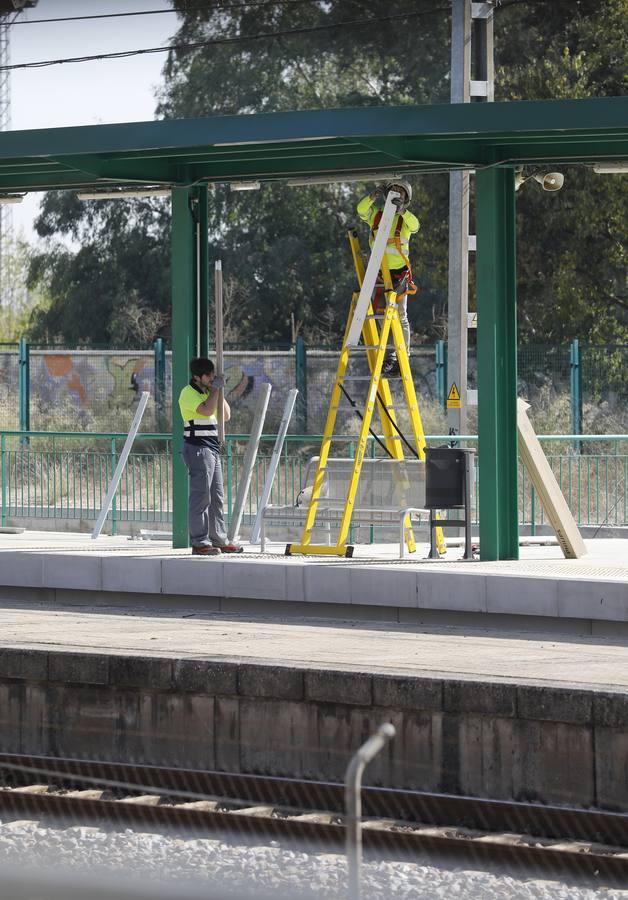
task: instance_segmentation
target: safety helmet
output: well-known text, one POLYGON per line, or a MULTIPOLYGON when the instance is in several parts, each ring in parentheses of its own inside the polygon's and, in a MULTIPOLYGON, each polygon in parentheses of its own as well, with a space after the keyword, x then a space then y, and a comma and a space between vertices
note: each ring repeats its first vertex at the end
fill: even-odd
POLYGON ((403 188, 406 192, 408 200, 407 199, 408 204, 412 199, 412 188, 408 181, 402 180, 395 180, 389 182, 386 186, 386 192, 390 191, 394 186, 398 186, 403 188))

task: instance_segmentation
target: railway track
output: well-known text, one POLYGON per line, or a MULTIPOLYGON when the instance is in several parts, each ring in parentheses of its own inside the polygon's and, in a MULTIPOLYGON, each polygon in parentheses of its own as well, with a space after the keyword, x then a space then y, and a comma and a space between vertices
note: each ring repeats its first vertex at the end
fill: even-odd
MULTIPOLYGON (((0 754, 0 818, 44 818, 66 823, 136 826, 145 831, 183 830, 205 836, 220 833, 249 839, 269 839, 299 843, 310 850, 343 851, 345 835, 343 822, 344 788, 334 783, 77 760, 0 754)), ((593 879, 598 883, 628 886, 628 815, 524 803, 514 803, 393 789, 367 787, 362 789, 364 850, 387 858, 416 859, 426 855, 447 858, 454 863, 484 867, 499 864, 518 874, 544 873, 563 878, 593 879)))

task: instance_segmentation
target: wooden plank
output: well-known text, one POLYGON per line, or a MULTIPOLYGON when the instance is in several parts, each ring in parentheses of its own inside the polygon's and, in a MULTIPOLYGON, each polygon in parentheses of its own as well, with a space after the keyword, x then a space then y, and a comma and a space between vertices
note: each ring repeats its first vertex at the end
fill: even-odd
POLYGON ((569 508, 527 415, 529 405, 521 399, 517 399, 517 421, 520 455, 542 503, 548 519, 554 531, 565 558, 579 558, 585 555, 587 551, 574 518, 569 508))

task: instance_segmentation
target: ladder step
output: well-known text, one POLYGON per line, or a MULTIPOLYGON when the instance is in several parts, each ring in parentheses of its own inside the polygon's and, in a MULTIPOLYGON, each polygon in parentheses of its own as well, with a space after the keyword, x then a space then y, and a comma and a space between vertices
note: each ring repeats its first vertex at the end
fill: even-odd
MULTIPOLYGON (((358 345, 353 347, 348 347, 349 352, 353 352, 361 350, 379 350, 381 345, 358 345)), ((385 345, 385 349, 390 350, 396 349, 393 343, 385 345)))
MULTIPOLYGON (((346 380, 367 381, 371 381, 371 375, 350 375, 345 374, 339 381, 341 383, 346 380)), ((403 376, 387 376, 383 374, 379 374, 381 379, 385 379, 389 381, 399 381, 403 380, 403 376)))
POLYGON ((365 319, 376 320, 382 320, 386 317, 382 314, 369 314, 365 316, 365 319))

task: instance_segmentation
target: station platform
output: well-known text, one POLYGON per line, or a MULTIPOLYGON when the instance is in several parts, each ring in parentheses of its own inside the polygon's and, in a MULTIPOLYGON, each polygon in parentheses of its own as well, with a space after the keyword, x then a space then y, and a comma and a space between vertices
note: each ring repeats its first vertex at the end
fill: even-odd
POLYGON ((444 560, 427 560, 428 545, 420 545, 413 556, 400 561, 397 545, 357 544, 353 560, 325 557, 285 557, 283 544, 267 545, 267 554, 247 545, 242 555, 199 558, 161 542, 104 536, 95 541, 83 534, 24 532, 20 534, 0 534, 0 597, 86 606, 130 606, 154 609, 193 608, 210 612, 349 619, 420 624, 441 624, 551 631, 557 633, 628 637, 628 542, 622 539, 587 539, 588 555, 580 560, 565 560, 556 544, 546 538, 525 538, 520 560, 491 562, 461 560, 462 548, 450 548, 444 560))
POLYGON ((291 559, 272 554, 203 559, 153 543, 23 533, 0 538, 0 751, 204 768, 339 781, 353 752, 383 720, 395 723, 397 738, 367 772, 366 783, 505 799, 524 799, 628 811, 628 637, 622 627, 628 616, 628 567, 619 562, 623 541, 593 542, 587 560, 564 561, 555 546, 522 547, 522 560, 512 563, 402 562, 394 558, 395 548, 366 547, 352 560, 291 559), (535 612, 502 612, 507 606, 537 603, 535 612))

